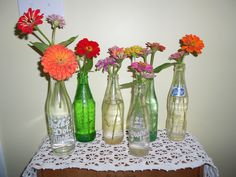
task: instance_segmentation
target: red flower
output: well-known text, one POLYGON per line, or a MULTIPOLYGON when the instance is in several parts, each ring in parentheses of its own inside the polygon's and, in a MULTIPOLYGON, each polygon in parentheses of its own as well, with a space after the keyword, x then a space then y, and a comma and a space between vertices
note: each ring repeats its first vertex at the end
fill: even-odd
POLYGON ((24 15, 22 15, 19 19, 17 24, 17 28, 23 32, 24 33, 29 34, 33 32, 35 26, 36 26, 43 23, 42 18, 43 20, 43 14, 40 14, 40 10, 39 9, 35 10, 33 10, 30 8, 29 7, 28 12, 24 13, 24 15))
POLYGON ((48 47, 44 53, 43 57, 42 58, 41 63, 43 67, 43 71, 46 73, 49 73, 50 76, 57 80, 64 80, 69 78, 75 73, 78 66, 78 64, 76 60, 76 58, 72 50, 70 50, 65 47, 61 45, 54 45, 49 47, 48 47))
POLYGON ((190 34, 191 35, 186 35, 180 40, 181 46, 181 50, 186 52, 189 53, 190 53, 197 56, 197 55, 203 53, 200 51, 204 48, 204 44, 203 42, 198 36, 190 34))
POLYGON ((89 41, 87 38, 83 38, 85 39, 80 40, 77 45, 76 48, 76 53, 80 56, 84 56, 88 59, 92 59, 94 57, 96 58, 100 53, 99 54, 100 50, 98 43, 94 41, 89 41))

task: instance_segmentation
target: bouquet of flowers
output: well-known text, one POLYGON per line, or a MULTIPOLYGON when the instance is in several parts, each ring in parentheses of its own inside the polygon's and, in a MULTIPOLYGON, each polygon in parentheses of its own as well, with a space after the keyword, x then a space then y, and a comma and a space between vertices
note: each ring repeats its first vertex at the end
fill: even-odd
POLYGON ((190 54, 191 54, 196 57, 200 54, 202 53, 202 49, 204 48, 204 44, 202 40, 197 36, 192 34, 188 34, 190 35, 186 35, 180 39, 180 49, 175 53, 170 55, 169 59, 171 60, 175 60, 177 64, 178 63, 183 63, 184 59, 184 57, 190 54))
POLYGON ((30 42, 30 46, 38 52, 42 56, 41 63, 43 67, 43 71, 48 74, 53 78, 57 80, 65 80, 71 77, 76 71, 78 67, 78 63, 77 63, 75 55, 73 51, 66 47, 73 42, 78 37, 76 36, 72 37, 67 40, 63 41, 59 43, 56 43, 55 38, 57 29, 61 29, 65 26, 65 22, 64 18, 58 15, 54 14, 50 15, 46 17, 46 21, 50 24, 52 30, 51 39, 46 36, 40 28, 39 26, 43 24, 44 14, 41 14, 39 9, 34 10, 29 7, 28 11, 23 14, 19 19, 16 26, 20 36, 26 36, 30 34, 40 41, 34 42, 30 42))

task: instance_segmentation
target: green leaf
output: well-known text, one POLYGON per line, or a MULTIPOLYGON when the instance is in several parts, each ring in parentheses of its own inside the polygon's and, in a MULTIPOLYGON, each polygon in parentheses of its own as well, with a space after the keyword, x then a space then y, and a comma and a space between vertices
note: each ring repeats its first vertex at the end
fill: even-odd
POLYGON ((88 72, 92 69, 93 65, 93 60, 91 59, 87 59, 86 64, 82 66, 84 67, 81 68, 81 71, 86 72, 88 72))
POLYGON ((129 82, 129 83, 122 84, 118 87, 120 87, 120 89, 125 89, 132 88, 134 84, 133 82, 129 82))
POLYGON ((176 63, 165 63, 159 66, 154 69, 154 73, 158 73, 164 69, 168 68, 169 67, 174 65, 176 63))
POLYGON ((48 47, 48 45, 44 43, 38 42, 29 42, 33 45, 29 47, 31 47, 37 49, 42 55, 44 52, 48 47))
POLYGON ((72 37, 67 40, 60 43, 58 43, 66 47, 71 44, 71 43, 75 41, 75 40, 78 36, 79 35, 72 37))

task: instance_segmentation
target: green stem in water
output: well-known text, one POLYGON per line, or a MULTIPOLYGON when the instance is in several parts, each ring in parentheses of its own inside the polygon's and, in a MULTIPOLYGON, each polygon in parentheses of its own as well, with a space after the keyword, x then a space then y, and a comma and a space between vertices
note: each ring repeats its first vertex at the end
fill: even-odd
POLYGON ((118 114, 120 109, 119 106, 118 102, 117 104, 118 104, 117 114, 116 115, 114 124, 113 128, 112 137, 112 141, 114 138, 115 131, 117 120, 118 114))

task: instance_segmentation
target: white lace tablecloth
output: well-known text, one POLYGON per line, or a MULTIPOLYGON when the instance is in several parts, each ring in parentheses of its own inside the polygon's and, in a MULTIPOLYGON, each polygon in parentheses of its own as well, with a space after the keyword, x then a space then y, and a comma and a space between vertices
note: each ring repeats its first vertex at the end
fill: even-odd
POLYGON ((204 165, 204 177, 219 177, 218 168, 214 165, 212 160, 208 156, 201 145, 191 134, 187 133, 185 140, 180 142, 174 142, 167 139, 165 130, 158 130, 158 139, 150 144, 150 150, 149 155, 142 157, 135 157, 128 154, 128 143, 126 139, 120 145, 108 145, 103 141, 101 131, 97 132, 96 138, 93 142, 85 143, 77 142, 74 153, 68 156, 62 157, 54 156, 50 147, 50 143, 48 137, 44 140, 40 148, 26 168, 22 175, 24 177, 37 177, 37 170, 44 169, 60 169, 71 168, 90 169, 98 171, 119 171, 152 170, 156 169, 159 170, 175 170, 187 168, 195 168, 204 165))

